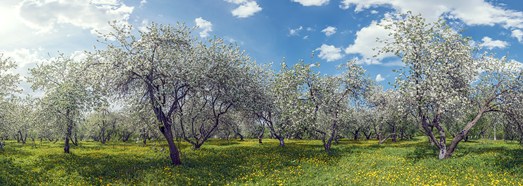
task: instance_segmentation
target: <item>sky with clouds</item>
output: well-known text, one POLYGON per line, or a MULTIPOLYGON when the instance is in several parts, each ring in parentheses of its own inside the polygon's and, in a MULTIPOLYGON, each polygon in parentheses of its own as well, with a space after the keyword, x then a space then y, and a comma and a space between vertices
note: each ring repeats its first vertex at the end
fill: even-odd
MULTIPOLYGON (((451 25, 461 28, 464 36, 471 37, 478 48, 500 56, 505 55, 516 62, 523 61, 523 1, 497 0, 308 0, 1 0, 0 5, 0 52, 16 61, 19 67, 16 72, 27 75, 27 70, 51 57, 55 57, 61 52, 76 58, 81 58, 83 50, 92 50, 94 46, 102 46, 96 41, 100 35, 111 31, 108 22, 117 21, 123 24, 131 24, 138 29, 144 29, 144 25, 154 22, 162 24, 174 24, 181 22, 195 28, 193 37, 210 38, 216 36, 237 44, 259 63, 271 63, 278 64, 283 61, 292 64, 302 59, 309 63, 319 63, 318 71, 327 74, 336 74, 336 67, 349 60, 356 59, 367 71, 368 75, 386 87, 394 81, 395 74, 391 70, 401 67, 401 61, 389 54, 382 54, 377 56, 374 49, 380 47, 375 38, 387 38, 388 32, 379 24, 385 22, 385 18, 395 13, 405 13, 410 10, 415 14, 420 14, 431 22, 444 17, 451 25)), ((21 87, 29 87, 27 83, 23 83, 21 87)))

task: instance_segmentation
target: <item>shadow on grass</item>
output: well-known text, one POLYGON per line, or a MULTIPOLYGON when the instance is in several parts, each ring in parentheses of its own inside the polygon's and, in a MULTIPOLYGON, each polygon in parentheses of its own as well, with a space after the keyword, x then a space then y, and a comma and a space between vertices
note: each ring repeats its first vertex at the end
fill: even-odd
POLYGON ((513 149, 511 150, 507 150, 497 158, 498 160, 496 164, 496 165, 502 169, 514 172, 523 172, 523 149, 513 149))
MULTIPOLYGON (((287 169, 300 165, 300 162, 312 159, 335 167, 339 158, 351 151, 334 147, 328 156, 319 145, 289 144, 284 149, 275 144, 242 146, 225 143, 225 147, 221 148, 213 148, 210 144, 220 146, 224 143, 211 142, 198 150, 193 150, 187 145, 183 145, 182 156, 183 166, 174 167, 170 165, 167 151, 156 151, 149 148, 145 154, 134 154, 130 152, 110 151, 113 153, 106 153, 106 151, 90 152, 90 150, 97 147, 81 146, 77 149, 73 149, 72 154, 51 154, 43 156, 34 162, 34 167, 39 167, 43 173, 64 170, 66 176, 75 175, 79 176, 89 184, 98 185, 100 177, 106 182, 141 183, 150 183, 155 184, 174 183, 182 185, 187 183, 206 184, 212 181, 216 184, 223 185, 233 181, 239 181, 241 177, 258 171, 263 175, 271 174, 275 171, 287 169)), ((103 150, 111 150, 110 145, 99 148, 103 150)), ((42 177, 44 183, 53 181, 42 177)), ((155 148, 166 148, 166 145, 160 145, 155 148)))

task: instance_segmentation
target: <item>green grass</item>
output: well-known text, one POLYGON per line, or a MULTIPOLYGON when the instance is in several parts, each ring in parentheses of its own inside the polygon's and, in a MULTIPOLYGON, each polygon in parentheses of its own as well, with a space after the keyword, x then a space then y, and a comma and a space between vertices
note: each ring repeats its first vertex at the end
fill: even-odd
POLYGON ((523 150, 519 144, 500 141, 477 141, 461 143, 453 158, 441 161, 437 159, 435 150, 429 146, 427 142, 421 139, 416 140, 377 145, 377 141, 342 141, 335 146, 331 155, 327 155, 322 149, 321 141, 305 140, 288 140, 286 148, 279 148, 277 140, 264 140, 264 144, 258 144, 256 140, 248 140, 243 142, 212 140, 204 145, 201 150, 193 150, 185 143, 181 143, 183 166, 174 167, 170 166, 165 146, 162 142, 156 142, 144 147, 140 144, 128 143, 113 143, 102 145, 96 142, 82 142, 80 147, 72 147, 72 154, 64 154, 60 143, 37 143, 35 148, 30 144, 23 145, 8 140, 6 150, 0 152, 0 185, 246 185, 430 185, 523 185, 523 150))

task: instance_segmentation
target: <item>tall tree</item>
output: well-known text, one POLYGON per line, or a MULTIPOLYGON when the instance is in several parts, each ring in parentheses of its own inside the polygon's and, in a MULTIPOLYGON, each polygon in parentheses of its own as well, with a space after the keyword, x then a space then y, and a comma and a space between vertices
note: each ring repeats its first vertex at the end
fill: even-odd
MULTIPOLYGON (((173 140, 173 119, 180 110, 180 105, 189 95, 208 100, 215 117, 215 121, 232 107, 231 98, 237 95, 234 91, 238 91, 242 85, 238 84, 228 84, 228 78, 235 78, 239 69, 225 69, 230 64, 235 63, 241 65, 250 59, 237 48, 225 44, 219 39, 206 42, 199 42, 191 36, 191 29, 179 24, 175 26, 151 24, 146 31, 138 31, 138 36, 132 35, 135 31, 128 27, 115 27, 114 32, 105 37, 107 48, 91 55, 91 65, 97 66, 98 74, 99 78, 108 84, 108 89, 123 96, 127 96, 147 103, 160 123, 159 129, 165 138, 169 146, 170 158, 173 165, 181 165, 179 150, 173 140), (197 94, 193 92, 211 91, 209 94, 197 94), (235 70, 233 74, 227 74, 230 70, 235 70)), ((211 136, 207 132, 204 136, 211 136)))
MULTIPOLYGON (((464 38, 442 20, 432 23, 427 23, 420 15, 416 16, 409 13, 401 16, 385 27, 391 30, 393 40, 385 41, 386 45, 380 52, 391 52, 400 57, 405 65, 405 68, 401 70, 396 82, 398 89, 403 96, 411 99, 404 102, 415 114, 429 140, 439 149, 439 158, 443 159, 451 156, 458 144, 483 115, 488 112, 497 111, 498 98, 511 88, 516 77, 503 73, 488 73, 491 68, 504 68, 504 63, 496 63, 499 65, 489 65, 493 61, 486 58, 478 59, 473 58, 473 50, 468 38, 464 38), (470 101, 469 97, 475 97, 478 109, 475 117, 464 126, 460 133, 456 134, 450 145, 447 147, 447 140, 446 131, 441 122, 445 115, 455 114, 460 112, 451 112, 467 106, 470 101), (482 81, 477 85, 473 84, 479 74, 486 81, 482 81), (433 128, 439 134, 439 140, 434 133, 433 128), (505 77, 511 77, 509 81, 501 80, 505 77), (487 73, 477 74, 484 69, 487 73), (497 76, 493 74, 506 74, 501 76, 497 76)), ((495 70, 491 72, 502 72, 495 70)))

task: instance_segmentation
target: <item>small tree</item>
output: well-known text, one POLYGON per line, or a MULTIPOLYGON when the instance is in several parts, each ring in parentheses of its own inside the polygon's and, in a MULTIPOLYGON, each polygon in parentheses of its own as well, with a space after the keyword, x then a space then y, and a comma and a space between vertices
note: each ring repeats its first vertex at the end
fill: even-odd
MULTIPOLYGON (((254 106, 258 106, 253 110, 255 114, 260 120, 269 130, 270 134, 279 140, 279 146, 284 147, 285 143, 284 140, 286 136, 290 136, 294 131, 306 129, 303 125, 299 126, 303 114, 303 102, 300 97, 301 93, 301 76, 303 71, 308 69, 309 67, 302 61, 290 68, 284 63, 281 64, 281 68, 279 73, 270 73, 265 75, 267 81, 264 83, 265 87, 260 94, 262 96, 254 106)), ((263 126, 261 130, 265 130, 263 126)))
POLYGON ((230 44, 226 44, 220 39, 212 39, 207 46, 203 43, 198 44, 196 48, 201 59, 198 62, 198 69, 194 69, 201 73, 200 78, 197 83, 191 84, 186 96, 178 101, 178 106, 179 110, 177 115, 181 130, 184 140, 192 144, 195 149, 199 149, 204 142, 207 141, 218 128, 226 114, 230 113, 231 110, 245 108, 250 104, 251 96, 260 85, 257 82, 257 76, 251 71, 255 64, 251 63, 249 58, 234 45, 230 44))
POLYGON ((64 147, 64 153, 70 153, 70 143, 73 138, 73 133, 82 116, 82 111, 86 111, 97 100, 93 90, 85 80, 85 68, 80 61, 75 61, 69 58, 64 57, 63 54, 58 57, 53 59, 47 63, 38 65, 36 68, 31 69, 31 76, 28 81, 32 83, 32 89, 41 89, 45 91, 42 101, 43 106, 47 111, 47 115, 59 124, 65 140, 64 147))
POLYGON ((340 119, 340 113, 350 106, 365 92, 369 84, 369 80, 364 77, 365 72, 361 66, 357 65, 355 61, 350 61, 345 65, 340 67, 344 70, 341 75, 332 77, 327 76, 325 77, 317 76, 311 71, 309 66, 303 67, 298 72, 302 85, 301 98, 305 106, 304 113, 301 117, 307 118, 298 120, 311 123, 307 126, 313 131, 319 133, 322 140, 325 151, 329 153, 332 142, 338 135, 340 119))
POLYGON ((8 122, 6 119, 7 112, 9 109, 9 105, 6 105, 5 101, 6 97, 10 96, 14 92, 20 91, 16 88, 19 81, 19 77, 18 74, 11 73, 12 69, 16 68, 16 64, 9 58, 5 58, 0 52, 0 135, 4 135, 0 137, 0 143, 4 144, 2 141, 4 137, 8 132, 8 122))

